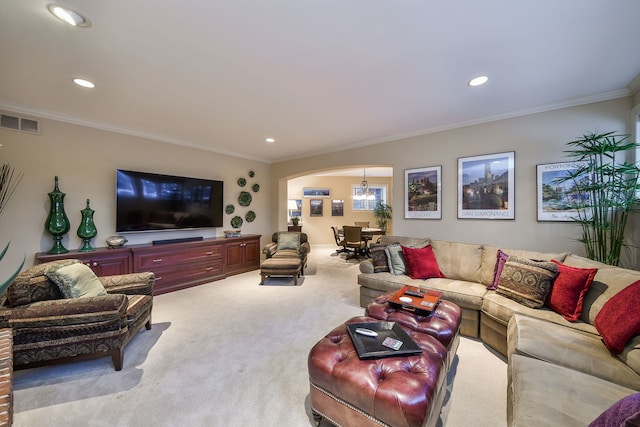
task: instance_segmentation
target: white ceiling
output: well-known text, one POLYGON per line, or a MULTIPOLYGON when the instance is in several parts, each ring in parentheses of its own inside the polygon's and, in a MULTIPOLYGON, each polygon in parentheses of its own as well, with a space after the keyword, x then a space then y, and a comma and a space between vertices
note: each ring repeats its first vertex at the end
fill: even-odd
POLYGON ((269 162, 353 147, 538 111, 629 95, 633 79, 640 73, 640 0, 449 0, 60 0, 60 4, 85 14, 93 22, 91 28, 74 28, 52 17, 42 0, 5 0, 0 3, 0 109, 77 123, 269 162), (491 78, 483 87, 469 88, 466 81, 482 73, 491 78), (84 77, 97 83, 92 91, 71 84, 73 77, 84 77), (264 143, 267 136, 277 138, 274 144, 264 143))

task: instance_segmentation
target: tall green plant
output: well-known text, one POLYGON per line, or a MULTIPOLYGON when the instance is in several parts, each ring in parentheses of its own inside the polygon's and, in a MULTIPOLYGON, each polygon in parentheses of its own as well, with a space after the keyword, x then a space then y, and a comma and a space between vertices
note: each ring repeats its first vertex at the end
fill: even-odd
POLYGON ((584 135, 583 138, 567 143, 573 149, 565 151, 572 160, 583 163, 563 177, 556 180, 560 183, 570 181, 573 185, 569 191, 572 207, 578 214, 573 220, 580 224, 582 229, 582 236, 579 240, 584 244, 587 257, 611 265, 618 266, 622 247, 629 245, 623 238, 629 214, 638 208, 640 185, 639 177, 640 171, 640 162, 630 163, 622 159, 628 150, 637 149, 640 145, 629 140, 630 135, 622 135, 612 132, 599 134, 593 133, 584 135))
POLYGON ((380 229, 386 230, 388 222, 388 220, 392 218, 392 207, 389 205, 380 201, 378 201, 375 206, 373 212, 377 224, 380 229))
MULTIPOLYGON (((16 173, 14 169, 11 168, 9 164, 3 164, 0 168, 0 214, 2 213, 6 205, 18 186, 22 178, 23 174, 21 173, 16 173)), ((23 267, 26 259, 26 256, 16 271, 6 280, 0 283, 0 296, 2 296, 11 282, 15 279, 23 267)), ((0 261, 3 259, 10 245, 9 241, 0 253, 0 261)))

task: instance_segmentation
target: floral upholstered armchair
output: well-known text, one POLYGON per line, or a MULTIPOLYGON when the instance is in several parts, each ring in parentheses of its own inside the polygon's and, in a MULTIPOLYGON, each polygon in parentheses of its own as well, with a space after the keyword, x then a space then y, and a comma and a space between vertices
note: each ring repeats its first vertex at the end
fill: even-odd
POLYGON ((72 358, 110 356, 117 371, 122 369, 124 348, 135 334, 144 326, 150 330, 153 296, 154 274, 150 272, 98 277, 79 260, 58 260, 34 266, 20 273, 7 289, 0 307, 0 328, 11 328, 13 336, 13 363, 16 368, 37 366, 53 361, 65 361, 72 358))
POLYGON ((308 240, 307 234, 302 232, 290 232, 280 231, 272 234, 272 242, 265 245, 262 251, 266 256, 266 258, 287 258, 298 257, 301 261, 302 269, 301 274, 304 274, 304 268, 307 263, 307 257, 311 249, 308 240))

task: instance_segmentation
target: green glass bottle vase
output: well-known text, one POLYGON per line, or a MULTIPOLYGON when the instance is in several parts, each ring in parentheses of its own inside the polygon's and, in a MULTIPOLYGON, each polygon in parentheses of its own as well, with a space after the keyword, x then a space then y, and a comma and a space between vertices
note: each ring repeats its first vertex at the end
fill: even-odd
POLYGON ((49 213, 45 225, 45 229, 53 236, 54 244, 48 254, 59 254, 66 253, 69 251, 62 244, 62 237, 69 231, 70 227, 69 219, 66 215, 64 208, 64 200, 65 194, 59 190, 58 178, 56 175, 54 191, 48 193, 51 204, 49 213))
POLYGON ((77 235, 81 238, 83 242, 83 246, 78 250, 81 252, 91 251, 96 250, 91 246, 90 242, 97 234, 97 230, 94 223, 93 218, 94 210, 90 208, 90 199, 87 199, 85 209, 81 210, 82 217, 81 222, 77 230, 77 235))

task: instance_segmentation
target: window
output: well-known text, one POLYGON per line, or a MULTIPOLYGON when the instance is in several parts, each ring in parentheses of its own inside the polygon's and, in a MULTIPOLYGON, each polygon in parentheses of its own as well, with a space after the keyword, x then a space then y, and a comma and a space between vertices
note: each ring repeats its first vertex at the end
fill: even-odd
POLYGON ((353 210, 373 210, 378 202, 386 203, 387 187, 384 185, 380 186, 372 185, 368 186, 366 195, 363 186, 353 185, 352 190, 353 210))

